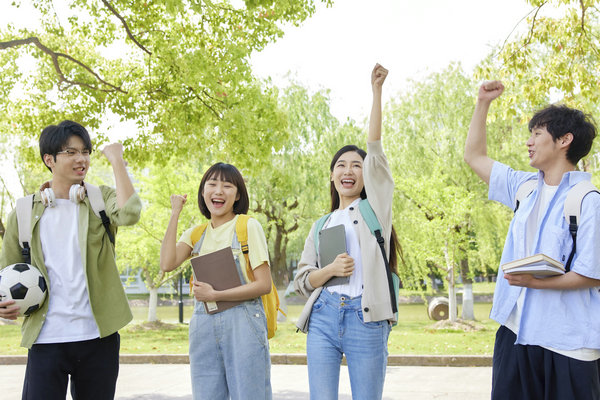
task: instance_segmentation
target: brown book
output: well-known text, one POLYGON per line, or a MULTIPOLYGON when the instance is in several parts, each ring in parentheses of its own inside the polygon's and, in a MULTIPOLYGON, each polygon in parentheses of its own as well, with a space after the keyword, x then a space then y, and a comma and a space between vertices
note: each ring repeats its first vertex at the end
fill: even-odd
MULTIPOLYGON (((191 264, 193 269, 195 280, 210 284, 216 290, 224 290, 242 285, 241 280, 233 255, 231 247, 226 248, 207 254, 191 258, 191 264)), ((208 314, 212 314, 223 311, 242 303, 244 301, 220 301, 216 302, 205 302, 204 305, 208 314)))
POLYGON ((506 274, 532 274, 538 276, 548 276, 564 274, 565 272, 564 266, 560 262, 549 257, 543 254, 537 254, 520 259, 501 265, 502 270, 506 274))

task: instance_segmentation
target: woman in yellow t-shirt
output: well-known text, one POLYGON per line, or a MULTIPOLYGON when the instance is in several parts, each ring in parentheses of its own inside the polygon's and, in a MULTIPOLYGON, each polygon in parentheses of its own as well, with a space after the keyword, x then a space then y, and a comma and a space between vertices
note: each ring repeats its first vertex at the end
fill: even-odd
MULTIPOLYGON (((267 243, 261 225, 254 219, 249 219, 247 226, 249 258, 254 277, 252 282, 246 275, 245 259, 239 249, 232 248, 236 261, 245 281, 240 286, 225 290, 215 290, 209 283, 194 281, 193 293, 196 300, 189 333, 192 389, 194 399, 272 399, 270 379, 270 357, 268 345, 266 318, 260 296, 269 293, 271 289, 271 281, 267 243), (205 312, 204 302, 244 301, 239 305, 211 315, 205 312)), ((210 221, 203 235, 199 254, 203 255, 231 246, 234 242, 235 226, 238 215, 248 213, 249 199, 242 175, 232 164, 218 163, 209 168, 204 175, 199 186, 198 203, 200 211, 210 221)), ((171 195, 172 214, 161 246, 160 263, 162 271, 171 271, 180 265, 192 255, 193 249, 191 234, 195 227, 184 232, 178 242, 176 238, 179 215, 187 199, 187 195, 171 195)))

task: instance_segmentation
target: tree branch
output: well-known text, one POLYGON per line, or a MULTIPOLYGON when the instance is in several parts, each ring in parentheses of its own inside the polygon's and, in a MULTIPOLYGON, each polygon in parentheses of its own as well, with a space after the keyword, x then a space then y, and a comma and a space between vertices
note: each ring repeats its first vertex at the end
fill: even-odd
POLYGON ((163 238, 161 237, 156 236, 152 231, 153 230, 149 229, 147 225, 143 222, 139 222, 137 225, 149 236, 153 239, 154 239, 160 243, 162 243, 163 238))
POLYGON ((293 232, 299 228, 299 225, 297 221, 295 221, 293 226, 287 229, 283 229, 283 232, 286 236, 292 232, 293 232))
POLYGON ((103 4, 109 9, 111 13, 117 17, 121 22, 126 32, 128 37, 141 49, 149 55, 153 54, 146 48, 135 38, 130 29, 126 21, 117 11, 107 0, 102 0, 103 4))
POLYGON ((581 24, 582 32, 586 33, 585 32, 585 17, 586 7, 583 0, 580 0, 581 10, 581 24))
POLYGON ((0 50, 29 44, 33 44, 43 52, 47 54, 51 57, 55 70, 59 78, 59 82, 63 82, 69 84, 88 88, 94 90, 99 90, 105 92, 112 92, 117 91, 124 94, 128 93, 121 88, 105 81, 93 70, 82 62, 64 53, 55 52, 40 42, 40 40, 36 37, 29 37, 29 38, 13 40, 5 42, 0 42, 0 50), (112 89, 102 89, 96 86, 87 83, 70 80, 64 74, 60 66, 59 61, 61 57, 66 59, 80 66, 93 76, 103 85, 112 89))
MULTIPOLYGON (((204 106, 208 108, 219 120, 223 119, 221 115, 208 103, 197 93, 193 87, 189 86, 188 85, 188 89, 192 94, 195 98, 202 102, 204 106)), ((205 89, 201 92, 205 94, 205 89)))
MULTIPOLYGON (((508 59, 510 59, 514 57, 517 52, 528 46, 532 39, 536 21, 537 17, 538 14, 540 10, 547 2, 548 1, 545 1, 537 7, 534 14, 529 32, 527 39, 523 45, 517 50, 512 53, 508 59)), ((499 53, 501 53, 503 50, 508 40, 508 37, 507 37, 501 48, 499 53)), ((525 18, 528 16, 525 16, 524 18, 519 21, 519 23, 525 18)), ((513 27, 513 32, 516 27, 516 25, 514 29, 513 27)), ((527 15, 531 14, 531 12, 528 14, 527 15)), ((512 35, 512 30, 511 33, 512 35)))

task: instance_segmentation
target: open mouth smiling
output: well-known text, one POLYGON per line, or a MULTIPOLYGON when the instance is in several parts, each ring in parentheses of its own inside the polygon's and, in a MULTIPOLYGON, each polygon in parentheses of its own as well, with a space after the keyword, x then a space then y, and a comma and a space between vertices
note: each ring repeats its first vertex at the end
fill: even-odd
POLYGON ((216 207, 220 207, 224 205, 225 201, 221 199, 212 199, 212 204, 216 207))
POLYGON ((353 179, 346 178, 341 180, 341 183, 343 187, 349 188, 355 185, 355 180, 353 179))

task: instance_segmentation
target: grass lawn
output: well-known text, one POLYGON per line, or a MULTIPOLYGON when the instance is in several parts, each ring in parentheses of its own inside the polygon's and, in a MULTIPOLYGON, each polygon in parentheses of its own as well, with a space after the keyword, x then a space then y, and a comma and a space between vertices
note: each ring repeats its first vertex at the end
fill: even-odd
MULTIPOLYGON (((498 324, 488 319, 491 303, 475 303, 476 330, 467 332, 459 329, 434 329, 434 322, 428 319, 426 306, 422 304, 403 304, 399 306, 400 322, 392 330, 388 344, 389 354, 454 355, 454 354, 491 355, 493 350, 494 337, 498 324)), ((134 321, 121 331, 121 354, 184 354, 188 352, 188 325, 178 323, 178 308, 174 306, 163 306, 158 308, 158 317, 162 323, 152 325, 144 322, 147 312, 147 307, 133 307, 134 321)), ((294 323, 301 310, 302 305, 289 305, 288 310, 288 322, 279 323, 276 335, 270 342, 270 353, 305 353, 305 335, 297 332, 294 323)), ((26 354, 26 349, 19 347, 21 335, 19 325, 0 326, 0 354, 9 355, 26 354)), ((192 312, 192 307, 188 306, 184 310, 184 321, 188 322, 192 312)))

